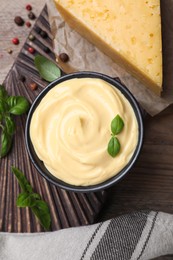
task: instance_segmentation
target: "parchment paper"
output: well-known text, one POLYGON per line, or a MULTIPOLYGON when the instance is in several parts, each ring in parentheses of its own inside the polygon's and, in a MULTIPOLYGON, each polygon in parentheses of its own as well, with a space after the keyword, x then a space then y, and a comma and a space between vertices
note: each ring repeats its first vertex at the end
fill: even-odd
POLYGON ((58 12, 53 1, 54 0, 48 0, 47 2, 50 25, 53 36, 54 47, 54 51, 57 58, 57 61, 64 72, 68 73, 76 71, 94 71, 106 74, 112 77, 119 77, 120 79, 133 94, 140 104, 150 115, 154 116, 163 110, 173 102, 173 18, 173 0, 161 0, 162 35, 163 63, 163 90, 162 95, 160 98, 143 85, 113 61, 85 39, 79 35, 76 31, 72 29, 66 24, 61 16, 58 12), (70 58, 69 63, 63 63, 58 60, 58 55, 63 52, 68 54, 70 58))

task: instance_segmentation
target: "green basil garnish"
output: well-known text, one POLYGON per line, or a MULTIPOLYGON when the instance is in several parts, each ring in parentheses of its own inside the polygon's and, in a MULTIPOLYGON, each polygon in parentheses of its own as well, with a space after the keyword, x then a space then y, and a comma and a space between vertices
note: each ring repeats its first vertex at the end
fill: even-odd
POLYGON ((119 152, 121 147, 120 143, 118 139, 115 135, 118 135, 122 131, 124 127, 124 123, 122 118, 118 115, 116 115, 116 116, 111 122, 111 130, 112 134, 111 134, 112 136, 108 144, 107 150, 109 154, 113 157, 115 157, 119 152))
POLYGON ((115 135, 119 134, 122 130, 124 126, 124 123, 122 119, 118 114, 112 121, 111 124, 111 130, 114 135, 115 135))
POLYGON ((113 157, 114 157, 119 153, 120 149, 120 145, 119 140, 115 137, 111 137, 111 138, 108 144, 108 148, 107 149, 109 154, 113 157))

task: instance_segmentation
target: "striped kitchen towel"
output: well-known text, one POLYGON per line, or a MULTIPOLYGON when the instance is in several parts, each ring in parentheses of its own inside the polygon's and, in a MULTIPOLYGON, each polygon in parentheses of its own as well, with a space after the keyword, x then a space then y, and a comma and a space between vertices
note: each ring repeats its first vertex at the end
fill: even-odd
POLYGON ((56 260, 103 260, 116 260, 147 260, 155 258, 162 255, 173 254, 173 216, 165 213, 152 211, 148 212, 144 211, 122 216, 100 223, 88 226, 79 227, 75 228, 71 228, 53 232, 25 234, 0 233, 0 259, 3 260, 56 260))

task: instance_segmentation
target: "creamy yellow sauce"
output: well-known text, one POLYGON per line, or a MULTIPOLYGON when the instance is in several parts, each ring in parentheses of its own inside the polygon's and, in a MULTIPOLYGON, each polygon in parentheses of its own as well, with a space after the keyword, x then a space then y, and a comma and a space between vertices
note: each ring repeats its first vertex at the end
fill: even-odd
POLYGON ((100 79, 92 78, 86 78, 76 79, 78 78, 65 81, 52 88, 44 97, 36 109, 31 119, 30 132, 31 141, 38 156, 44 163, 46 168, 50 171, 50 173, 65 182, 70 184, 86 186, 100 183, 114 176, 128 163, 132 156, 136 147, 138 139, 138 124, 133 110, 129 102, 119 90, 114 88, 108 83, 100 79), (111 121, 118 113, 124 121, 124 127, 122 131, 118 136, 121 146, 119 154, 114 159, 107 153, 107 146, 111 136, 111 121))

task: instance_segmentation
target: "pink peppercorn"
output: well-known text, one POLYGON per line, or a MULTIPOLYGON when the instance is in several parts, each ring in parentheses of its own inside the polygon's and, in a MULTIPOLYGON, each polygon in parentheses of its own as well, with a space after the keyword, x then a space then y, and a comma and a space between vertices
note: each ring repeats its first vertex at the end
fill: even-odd
POLYGON ((19 39, 17 38, 13 38, 12 41, 13 44, 18 45, 19 43, 19 39))
POLYGON ((29 47, 28 50, 32 55, 35 51, 35 49, 31 47, 29 47))
POLYGON ((25 23, 27 27, 31 27, 31 23, 28 21, 25 23))
POLYGON ((32 10, 32 6, 29 4, 26 5, 26 10, 31 11, 32 10))

